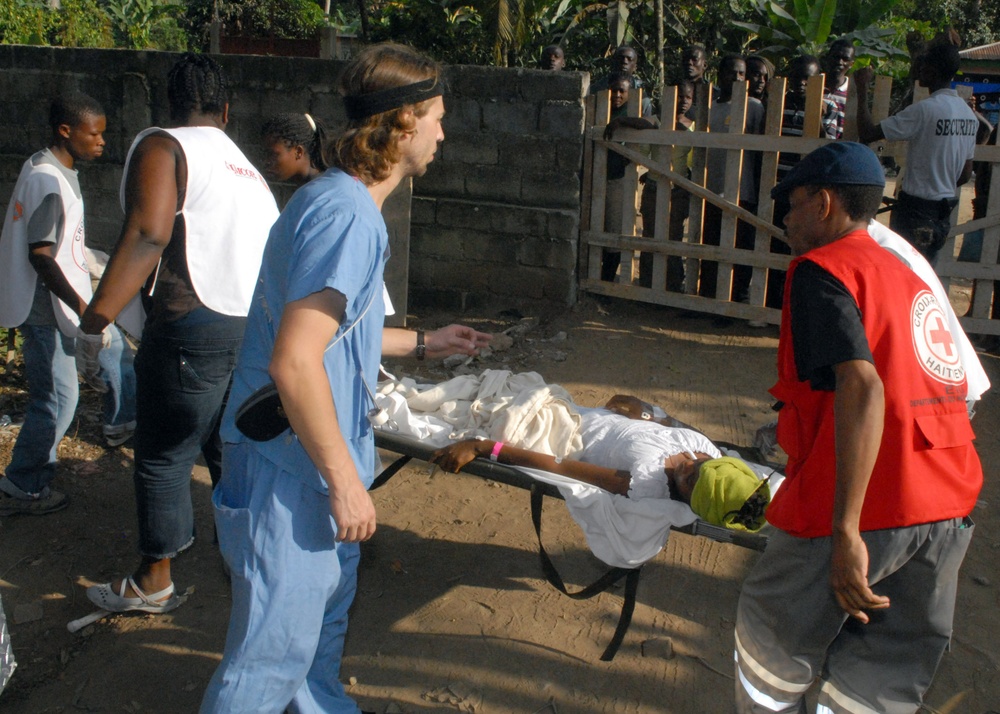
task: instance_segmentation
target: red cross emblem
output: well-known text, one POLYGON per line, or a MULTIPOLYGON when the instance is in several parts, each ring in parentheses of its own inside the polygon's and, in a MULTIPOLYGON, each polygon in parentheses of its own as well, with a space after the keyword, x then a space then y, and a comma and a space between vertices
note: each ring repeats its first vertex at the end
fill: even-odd
POLYGON ((942 319, 940 315, 935 315, 936 325, 930 330, 929 335, 931 343, 936 346, 943 345, 946 357, 951 357, 953 354, 952 348, 954 344, 954 340, 949 332, 944 326, 942 319))

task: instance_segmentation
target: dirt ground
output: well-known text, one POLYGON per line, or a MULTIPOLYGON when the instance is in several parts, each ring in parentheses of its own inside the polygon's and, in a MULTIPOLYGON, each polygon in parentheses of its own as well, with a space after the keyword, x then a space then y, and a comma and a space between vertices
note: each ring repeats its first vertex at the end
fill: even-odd
MULTIPOLYGON (((572 601, 549 586, 541 575, 525 491, 464 476, 432 475, 420 464, 407 467, 375 495, 380 529, 366 545, 341 675, 363 708, 383 712, 455 712, 538 714, 656 712, 703 714, 730 712, 732 697, 732 630, 740 583, 758 556, 741 548, 677 533, 645 568, 632 627, 613 663, 598 660, 614 629, 621 604, 620 589, 586 601, 572 601)), ((221 654, 230 598, 212 533, 207 472, 198 466, 192 488, 200 540, 174 563, 177 588, 191 592, 187 603, 168 616, 115 615, 72 635, 65 624, 92 611, 83 588, 129 571, 136 563, 131 449, 105 449, 99 435, 98 396, 85 391, 71 435, 60 447, 61 464, 55 485, 73 499, 68 509, 48 516, 6 518, 0 525, 0 588, 19 667, 0 701, 0 713, 87 712, 193 713, 221 654)), ((777 328, 753 329, 738 322, 719 327, 711 318, 613 300, 604 306, 588 298, 561 314, 528 316, 527 329, 510 350, 497 352, 470 367, 535 371, 567 388, 581 405, 597 405, 619 391, 665 406, 716 438, 744 444, 771 415, 767 390, 774 380, 777 328)), ((974 421, 988 481, 973 515, 979 526, 962 570, 954 638, 927 698, 926 712, 981 714, 1000 707, 1000 627, 996 614, 1000 605, 1000 486, 993 477, 1000 462, 997 440, 1000 401, 994 392, 986 397, 974 421)), ((571 585, 587 584, 603 571, 561 503, 549 501, 544 526, 546 545, 571 585)), ((20 373, 0 375, 0 414, 16 411, 24 402, 20 373)), ((519 316, 495 314, 465 321, 490 331, 509 327, 519 316)), ((17 429, 0 427, 0 466, 6 465, 17 429)), ((453 320, 453 315, 420 315, 413 325, 435 327, 453 320)), ((1000 359, 982 355, 992 379, 1000 385, 1000 359)), ((439 362, 417 374, 437 380, 450 375, 439 362)), ((414 373, 411 364, 387 365, 398 374, 414 373)))

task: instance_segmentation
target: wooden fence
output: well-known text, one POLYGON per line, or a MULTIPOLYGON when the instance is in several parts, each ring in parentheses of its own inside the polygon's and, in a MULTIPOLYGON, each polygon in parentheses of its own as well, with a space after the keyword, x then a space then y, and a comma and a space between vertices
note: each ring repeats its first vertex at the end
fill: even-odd
MULTIPOLYGON (((774 297, 791 256, 772 250, 772 237, 783 241, 783 232, 772 223, 773 203, 769 194, 776 181, 779 151, 803 155, 830 141, 820 137, 823 102, 823 75, 809 79, 802 137, 780 136, 786 81, 781 77, 770 80, 764 134, 743 134, 748 97, 746 83, 737 83, 732 96, 728 132, 707 131, 712 92, 708 84, 697 87, 695 131, 674 131, 677 88, 667 86, 661 98, 661 128, 652 130, 623 129, 615 132, 612 142, 603 138, 611 110, 608 92, 588 97, 581 228, 580 285, 584 291, 733 317, 779 324, 780 311, 774 297), (621 226, 605 226, 606 209, 619 207, 607 205, 607 162, 610 151, 629 159, 622 183, 621 226), (741 197, 746 204, 757 204, 753 214, 727 197, 737 196, 743 162, 753 156, 745 152, 759 152, 761 172, 758 197, 741 197), (637 202, 641 174, 657 182, 653 229, 638 235, 637 202), (724 188, 721 195, 705 188, 707 150, 726 150, 724 188), (682 235, 668 236, 674 186, 690 193, 689 215, 682 235), (705 206, 709 203, 722 211, 720 245, 710 245, 702 241, 705 206), (615 282, 601 281, 602 254, 606 250, 621 251, 621 266, 615 282), (671 169, 670 155, 674 147, 692 147, 690 178, 671 169), (731 294, 734 269, 751 275, 746 302, 733 302, 731 294), (737 221, 747 222, 756 230, 751 247, 737 247, 737 221), (714 295, 704 295, 707 263, 718 264, 714 295), (684 284, 668 286, 668 265, 675 275, 683 264, 684 284)), ((989 320, 995 280, 1000 280, 1000 178, 992 182, 986 217, 954 226, 938 258, 937 271, 946 288, 956 278, 974 281, 972 305, 962 324, 969 333, 1000 334, 1000 320, 989 320), (978 263, 957 262, 956 239, 983 228, 982 254, 978 263)), ((888 115, 891 78, 877 77, 872 112, 875 123, 888 115)), ((882 141, 872 145, 882 157, 893 157, 897 164, 904 165, 907 143, 882 141)), ((854 119, 857 99, 851 83, 844 138, 857 137, 854 119)), ((1000 164, 1000 146, 977 146, 975 160, 1000 164)), ((632 91, 629 98, 628 116, 639 116, 640 91, 632 91)), ((918 88, 916 101, 928 95, 918 88)))

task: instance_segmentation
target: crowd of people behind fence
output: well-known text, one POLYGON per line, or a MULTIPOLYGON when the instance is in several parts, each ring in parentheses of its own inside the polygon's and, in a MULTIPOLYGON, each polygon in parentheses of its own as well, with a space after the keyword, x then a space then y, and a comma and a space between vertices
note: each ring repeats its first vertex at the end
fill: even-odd
MULTIPOLYGON (((228 82, 221 66, 207 55, 185 54, 166 77, 171 126, 142 130, 129 148, 122 184, 123 223, 116 247, 93 293, 86 259, 83 202, 74 164, 101 156, 108 119, 100 104, 78 92, 52 102, 50 145, 26 161, 7 212, 1 248, 0 324, 22 330, 29 402, 10 465, 0 481, 0 516, 49 514, 68 506, 68 497, 50 486, 56 472, 56 448, 72 418, 78 395, 77 370, 108 394, 104 435, 111 446, 133 438, 139 562, 129 573, 86 590, 100 611, 165 614, 185 603, 172 578, 172 562, 195 538, 190 482, 195 459, 203 455, 211 476, 218 541, 233 585, 230 624, 222 659, 203 699, 202 712, 360 712, 338 679, 349 608, 354 599, 360 544, 375 533, 375 507, 367 491, 375 474, 371 389, 382 357, 436 358, 478 354, 492 336, 458 324, 427 332, 383 327, 391 308, 382 282, 389 245, 381 205, 399 183, 424 174, 444 138, 441 66, 408 48, 386 43, 367 48, 348 64, 340 80, 347 123, 335 141, 327 142, 324 123, 303 112, 272 117, 262 130, 266 175, 299 187, 281 214, 265 179, 224 131, 229 120, 228 82), (132 332, 141 338, 134 365, 119 329, 140 295, 145 318, 132 332), (254 435, 276 422, 275 439, 254 435)), ((817 413, 817 424, 833 419, 833 403, 822 395, 849 384, 876 395, 870 363, 901 365, 884 399, 907 418, 887 426, 895 462, 874 464, 874 415, 855 391, 846 397, 873 428, 851 434, 867 461, 859 465, 887 493, 905 492, 908 513, 864 513, 861 525, 906 533, 869 547, 881 566, 904 559, 912 541, 922 552, 941 529, 965 530, 961 544, 928 557, 894 598, 919 588, 918 605, 931 610, 937 583, 959 564, 972 531, 963 524, 981 480, 968 429, 954 427, 965 414, 962 400, 951 399, 943 413, 922 407, 945 402, 942 385, 907 356, 899 333, 867 350, 878 331, 860 314, 837 337, 845 350, 830 349, 827 332, 813 330, 809 385, 794 378, 792 347, 782 336, 777 395, 817 413), (911 450, 915 419, 930 429, 946 416, 953 450, 911 450), (949 475, 910 489, 914 466, 949 475), (946 524, 912 534, 912 516, 946 524), (956 474, 969 476, 960 489, 947 479, 956 474)), ((832 297, 822 284, 845 277, 853 244, 884 265, 916 296, 926 285, 866 237, 885 181, 877 158, 861 144, 836 141, 803 158, 783 153, 775 200, 790 200, 788 234, 797 254, 823 250, 825 277, 804 263, 800 285, 820 281, 794 315, 830 305, 841 311, 856 297, 900 324, 907 318, 887 293, 832 297)), ((918 80, 934 92, 930 100, 874 126, 858 109, 863 139, 907 138, 930 163, 909 162, 916 179, 904 185, 919 248, 934 248, 956 187, 969 178, 973 145, 981 121, 946 86, 957 69, 957 47, 939 41, 920 57, 918 80), (932 183, 948 196, 921 194, 932 183)), ((761 566, 744 591, 736 633, 739 710, 756 712, 767 697, 799 698, 823 662, 818 653, 804 667, 790 640, 782 652, 765 645, 771 635, 762 612, 773 574, 761 566)), ((834 538, 831 557, 815 560, 816 576, 833 567, 835 603, 824 579, 814 576, 796 622, 808 622, 807 609, 822 610, 824 632, 837 635, 848 614, 867 624, 866 610, 885 611, 889 601, 871 592, 864 572, 837 573, 838 558, 858 566, 862 488, 853 482, 851 503, 835 505, 855 538, 847 555, 834 538)), ((807 77, 826 70, 824 133, 840 140, 853 45, 835 41, 822 59, 806 56, 792 60, 781 133, 802 135, 802 96, 807 77)), ((749 82, 746 132, 762 133, 767 83, 776 70, 765 58, 726 55, 719 64, 719 84, 707 122, 715 132, 728 126, 734 85, 749 82)), ((629 93, 642 88, 635 49, 621 46, 612 56, 613 72, 592 85, 612 96, 608 139, 620 128, 653 129, 660 123, 647 97, 639 117, 625 116, 629 93)), ((900 711, 919 698, 929 681, 908 682, 914 668, 934 666, 944 647, 955 591, 949 580, 941 607, 949 613, 929 623, 919 658, 902 652, 888 669, 905 682, 900 711)), ((675 129, 689 131, 710 59, 702 46, 690 46, 683 55, 675 129)), ((773 521, 793 535, 830 537, 830 522, 786 506, 773 521)), ((756 208, 760 166, 746 160, 737 195, 724 197, 753 212, 756 208)), ((865 681, 834 682, 867 707, 880 682, 870 672, 865 681)), ((707 187, 723 195, 724 151, 708 153, 707 187)), ((912 612, 899 606, 881 638, 896 648, 899 626, 912 612)), ((703 242, 718 245, 721 218, 706 210, 703 242)), ((543 65, 556 72, 567 63, 561 47, 544 50, 543 65)), ((807 435, 814 448, 834 452, 833 429, 807 435)), ((621 181, 626 163, 608 161, 608 187, 621 181)), ((674 172, 689 171, 691 157, 683 150, 670 157, 674 172)), ((749 272, 736 272, 733 300, 745 297, 749 272)), ((651 178, 642 189, 646 216, 659 188, 651 178)), ((612 280, 621 260, 608 254, 601 275, 612 280)), ((753 246, 752 227, 740 226, 736 246, 753 246)), ((685 203, 678 199, 670 230, 685 221, 685 203)), ((766 564, 777 572, 791 562, 779 553, 766 564)), ((714 295, 714 275, 703 272, 704 295, 714 295)), ((778 503, 817 500, 794 491, 778 503)), ((677 290, 683 279, 674 265, 667 284, 677 290)), ((490 458, 504 462, 504 443, 496 442, 490 458)), ((823 692, 832 712, 843 692, 823 692)), ((821 500, 819 511, 834 513, 834 500, 821 500)), ((819 477, 835 479, 828 459, 819 477)), ((623 222, 620 213, 605 224, 610 231, 623 222)), ((960 374, 949 389, 966 387, 960 374)))
MULTIPOLYGON (((821 56, 799 55, 791 58, 781 70, 787 80, 779 135, 800 138, 805 132, 806 90, 810 76, 825 75, 818 138, 843 140, 849 87, 853 79, 858 94, 857 123, 859 140, 867 144, 884 139, 908 141, 908 150, 896 197, 890 197, 890 225, 934 265, 949 231, 959 188, 972 177, 974 145, 987 142, 993 128, 983 115, 975 111, 975 100, 962 100, 950 86, 960 67, 956 33, 945 32, 915 49, 910 80, 931 92, 927 101, 912 103, 912 88, 899 112, 875 125, 867 102, 872 73, 867 66, 852 74, 857 48, 848 40, 835 39, 821 56)), ((746 83, 748 97, 743 134, 764 134, 768 83, 776 73, 773 63, 759 55, 727 54, 719 58, 706 127, 710 132, 729 131, 731 99, 735 84, 746 83)), ((639 57, 634 47, 620 46, 610 58, 611 73, 592 82, 591 93, 610 90, 611 117, 604 136, 610 141, 619 128, 652 129, 661 126, 648 94, 643 94, 639 117, 627 117, 628 93, 645 87, 638 73, 639 57)), ((750 213, 757 213, 761 166, 761 152, 744 152, 738 195, 727 196, 724 184, 728 151, 708 149, 704 187, 750 213)), ((708 84, 706 77, 712 59, 702 45, 686 46, 675 72, 678 110, 674 130, 695 130, 697 84, 708 84)), ((668 256, 666 286, 652 286, 652 254, 641 253, 635 285, 717 297, 718 262, 702 260, 698 274, 685 276, 684 259, 668 256)), ((613 234, 622 232, 623 207, 629 204, 622 191, 628 160, 609 150, 604 230, 613 234)), ((642 173, 638 212, 642 237, 654 236, 657 181, 648 173, 642 173)), ((667 240, 683 241, 690 208, 690 194, 679 186, 672 187, 667 240)), ((704 245, 720 246, 723 210, 713 203, 705 202, 700 229, 686 229, 704 245)), ((603 249, 600 280, 631 283, 633 277, 622 272, 620 250, 603 249)), ((748 302, 752 268, 735 264, 729 296, 732 301, 748 302)), ((765 306, 780 307, 785 271, 768 270, 765 306)), ((691 179, 692 149, 678 145, 670 159, 671 171, 691 179)), ((736 220, 735 248, 753 250, 757 230, 746 221, 736 220)), ((551 46, 544 49, 540 68, 559 71, 568 65, 561 47, 551 46)), ((787 151, 779 153, 776 178, 779 183, 797 163, 800 155, 787 151)), ((974 234, 961 259, 977 260, 981 234, 974 234)), ((981 180, 976 183, 977 204, 981 213, 988 185, 981 180)), ((786 242, 772 237, 770 251, 789 254, 786 242)))

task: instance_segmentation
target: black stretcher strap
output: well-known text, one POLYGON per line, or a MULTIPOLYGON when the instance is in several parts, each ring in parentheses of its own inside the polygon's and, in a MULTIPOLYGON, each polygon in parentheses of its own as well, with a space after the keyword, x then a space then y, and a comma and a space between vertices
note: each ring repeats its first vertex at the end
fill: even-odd
POLYGON ((570 598, 578 600, 587 599, 605 591, 625 577, 624 599, 620 616, 615 632, 600 659, 604 661, 611 661, 617 652, 631 623, 636 601, 637 590, 642 566, 635 568, 613 567, 595 581, 581 590, 570 592, 546 551, 542 542, 541 531, 541 520, 544 492, 536 483, 530 486, 531 500, 531 514, 538 541, 540 561, 543 572, 551 585, 570 598))
POLYGON ((387 482, 413 458, 407 455, 402 455, 380 473, 373 481, 368 490, 371 491, 378 489, 387 482))

